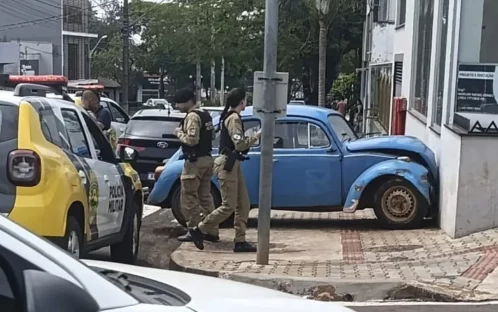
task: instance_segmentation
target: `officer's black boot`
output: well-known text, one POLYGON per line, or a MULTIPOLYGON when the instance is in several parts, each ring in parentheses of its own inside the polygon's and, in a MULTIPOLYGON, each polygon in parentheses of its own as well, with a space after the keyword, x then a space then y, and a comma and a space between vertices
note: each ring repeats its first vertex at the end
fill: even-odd
POLYGON ((251 244, 247 242, 236 242, 234 246, 234 247, 233 251, 237 253, 238 252, 242 253, 243 252, 256 252, 257 250, 257 248, 251 244))
MULTIPOLYGON (((181 242, 193 242, 192 237, 189 232, 187 234, 177 237, 177 240, 181 242)), ((211 242, 218 242, 220 239, 218 235, 206 234, 204 236, 204 240, 211 242)))
POLYGON ((204 245, 203 243, 204 239, 204 235, 198 227, 196 227, 192 229, 189 229, 189 233, 192 238, 192 240, 194 244, 199 250, 203 250, 204 249, 204 245))

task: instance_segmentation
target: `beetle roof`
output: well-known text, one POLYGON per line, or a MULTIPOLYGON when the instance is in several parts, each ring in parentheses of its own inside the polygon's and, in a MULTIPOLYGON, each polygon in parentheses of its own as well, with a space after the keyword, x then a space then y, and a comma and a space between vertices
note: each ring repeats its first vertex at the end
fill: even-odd
MULTIPOLYGON (((287 105, 287 116, 295 116, 306 117, 316 119, 326 119, 330 115, 340 115, 340 113, 334 110, 316 106, 304 105, 287 105)), ((244 116, 249 116, 253 115, 253 107, 248 105, 241 115, 244 116)))

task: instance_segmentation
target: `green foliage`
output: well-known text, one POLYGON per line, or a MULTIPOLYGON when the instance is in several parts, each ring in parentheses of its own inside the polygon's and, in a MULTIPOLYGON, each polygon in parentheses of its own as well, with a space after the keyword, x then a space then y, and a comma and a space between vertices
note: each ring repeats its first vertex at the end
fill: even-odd
MULTIPOLYGON (((141 42, 132 42, 130 51, 133 75, 138 75, 144 71, 155 73, 165 72, 176 86, 182 87, 192 84, 191 76, 195 76, 195 62, 201 61, 204 87, 209 84, 210 76, 209 69, 212 59, 216 60, 217 83, 219 87, 220 62, 222 55, 225 59, 225 85, 232 87, 252 85, 252 72, 263 69, 264 17, 265 0, 173 0, 160 3, 142 0, 132 0, 130 4, 131 33, 140 35, 141 42)), ((318 70, 318 44, 319 22, 323 16, 312 10, 316 0, 279 0, 278 71, 288 71, 291 77, 303 85, 305 93, 312 99, 317 90, 318 70)), ((360 48, 364 17, 364 0, 350 0, 350 5, 338 8, 330 22, 327 47, 327 86, 331 86, 339 71, 349 72, 354 70, 356 61, 351 55, 357 55, 360 48)), ((90 19, 91 32, 109 36, 99 46, 94 56, 92 69, 93 73, 118 80, 122 77, 121 0, 91 0, 103 8, 105 13, 98 18, 94 17, 90 19)), ((320 0, 341 3, 346 0, 320 0)), ((328 10, 337 9, 333 4, 328 10)))
POLYGON ((334 82, 331 89, 331 93, 332 98, 337 99, 352 99, 357 88, 358 81, 356 73, 352 73, 348 74, 339 74, 338 78, 334 82))

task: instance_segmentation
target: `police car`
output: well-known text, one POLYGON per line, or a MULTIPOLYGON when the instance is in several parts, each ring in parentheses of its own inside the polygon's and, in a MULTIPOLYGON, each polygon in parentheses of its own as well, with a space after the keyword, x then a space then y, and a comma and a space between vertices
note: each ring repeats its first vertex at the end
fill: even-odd
POLYGON ((1 216, 0 217, 0 312, 47 312, 70 311, 98 312, 102 311, 117 312, 254 312, 300 312, 304 311, 323 312, 350 312, 353 311, 336 303, 315 301, 265 288, 231 281, 224 279, 109 262, 85 261, 86 265, 49 243, 1 216))
POLYGON ((12 76, 0 75, 0 86, 15 87, 14 91, 0 90, 0 212, 6 216, 37 234, 48 238, 77 257, 83 256, 86 252, 111 245, 112 260, 132 264, 137 258, 143 201, 142 187, 138 175, 129 164, 120 162, 109 143, 91 117, 79 105, 60 99, 46 98, 45 95, 66 80, 61 76, 12 76))

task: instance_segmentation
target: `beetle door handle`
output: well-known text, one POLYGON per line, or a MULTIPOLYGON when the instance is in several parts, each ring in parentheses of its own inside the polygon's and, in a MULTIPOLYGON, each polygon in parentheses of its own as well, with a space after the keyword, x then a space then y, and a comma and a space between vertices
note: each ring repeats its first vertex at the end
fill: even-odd
POLYGON ((275 159, 274 157, 273 162, 274 163, 275 163, 279 161, 279 159, 275 159))

